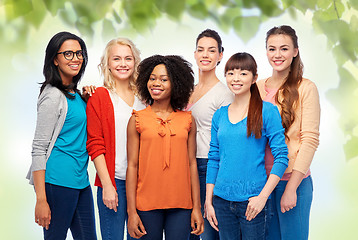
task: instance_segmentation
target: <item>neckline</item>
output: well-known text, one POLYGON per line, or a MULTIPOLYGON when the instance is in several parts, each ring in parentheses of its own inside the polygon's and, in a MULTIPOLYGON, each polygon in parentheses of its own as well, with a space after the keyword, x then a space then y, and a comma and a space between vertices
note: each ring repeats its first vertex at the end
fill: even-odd
POLYGON ((227 107, 226 114, 227 114, 227 118, 228 122, 230 122, 231 125, 236 125, 242 122, 246 119, 247 119, 247 114, 246 117, 245 117, 241 120, 235 123, 234 123, 230 120, 229 113, 229 106, 231 105, 230 103, 227 107))
POLYGON ((153 116, 155 116, 156 119, 159 119, 163 121, 167 121, 172 119, 172 115, 174 115, 175 111, 173 110, 174 111, 170 113, 166 119, 161 118, 156 112, 155 113, 151 107, 151 105, 148 105, 147 109, 151 111, 149 112, 151 112, 153 116))
POLYGON ((113 92, 108 89, 107 89, 110 94, 115 98, 119 99, 124 105, 132 109, 132 107, 133 109, 137 100, 136 96, 134 94, 134 98, 133 105, 131 106, 125 101, 120 97, 122 96, 120 96, 115 92, 113 92))
POLYGON ((192 103, 191 107, 188 109, 189 111, 199 102, 209 94, 209 92, 210 92, 217 86, 221 83, 220 81, 218 82, 214 85, 202 96, 194 103, 192 103))

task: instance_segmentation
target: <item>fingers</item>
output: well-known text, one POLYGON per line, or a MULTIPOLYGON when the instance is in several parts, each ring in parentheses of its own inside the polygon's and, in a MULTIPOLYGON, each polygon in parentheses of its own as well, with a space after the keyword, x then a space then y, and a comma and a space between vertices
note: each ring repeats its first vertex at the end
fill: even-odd
POLYGON ((35 220, 35 222, 40 226, 46 229, 47 231, 48 229, 50 224, 51 218, 50 214, 49 216, 43 217, 37 217, 36 215, 35 220))
POLYGON ((245 213, 246 219, 248 221, 250 221, 256 217, 256 216, 262 211, 250 205, 250 202, 247 207, 247 209, 245 213))
POLYGON ((207 216, 207 219, 211 226, 211 227, 217 231, 219 231, 218 226, 218 220, 217 222, 216 216, 207 216))
POLYGON ((146 234, 147 234, 145 230, 144 226, 141 221, 140 219, 138 223, 138 227, 134 232, 134 233, 137 239, 138 238, 139 238, 145 235, 146 234))
POLYGON ((287 206, 281 205, 281 212, 284 213, 289 211, 293 209, 295 206, 291 205, 285 205, 287 206))

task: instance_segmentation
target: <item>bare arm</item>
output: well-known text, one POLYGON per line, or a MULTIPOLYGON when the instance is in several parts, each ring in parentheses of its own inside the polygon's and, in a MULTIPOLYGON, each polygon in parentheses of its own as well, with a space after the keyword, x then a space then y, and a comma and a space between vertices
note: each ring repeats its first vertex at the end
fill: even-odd
POLYGON ((214 184, 211 184, 207 183, 206 186, 206 198, 205 202, 206 208, 206 217, 211 226, 217 231, 219 231, 218 227, 218 223, 212 201, 213 197, 214 184))
POLYGON ((117 212, 118 202, 118 195, 114 186, 113 185, 111 180, 109 174, 104 155, 102 154, 98 156, 93 160, 93 161, 99 178, 101 182, 103 189, 103 197, 102 195, 103 202, 109 209, 113 209, 116 213, 117 212))
POLYGON ((200 235, 204 230, 204 223, 201 212, 200 195, 200 189, 199 178, 197 169, 196 154, 196 126, 194 118, 192 118, 192 123, 188 138, 188 150, 190 170, 191 186, 191 191, 193 204, 193 208, 191 216, 191 226, 193 230, 191 233, 193 234, 200 235))
POLYGON ((145 229, 141 221, 136 209, 136 198, 137 178, 138 170, 139 156, 140 136, 136 129, 136 123, 133 115, 128 122, 127 133, 127 158, 128 164, 126 178, 126 189, 127 201, 128 223, 128 231, 131 237, 139 238, 146 234, 145 229))
POLYGON ((51 211, 47 201, 45 187, 45 170, 41 170, 37 171, 34 171, 33 174, 34 184, 36 195, 35 216, 35 221, 38 225, 48 229, 51 219, 51 211))

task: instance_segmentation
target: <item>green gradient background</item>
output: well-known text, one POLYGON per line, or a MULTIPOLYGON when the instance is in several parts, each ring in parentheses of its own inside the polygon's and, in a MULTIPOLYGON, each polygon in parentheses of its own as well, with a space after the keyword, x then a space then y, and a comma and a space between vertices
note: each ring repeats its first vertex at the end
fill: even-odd
MULTIPOLYGON (((158 18, 156 27, 140 35, 132 29, 121 30, 118 35, 101 35, 101 25, 96 26, 93 38, 83 35, 89 49, 89 63, 81 85, 101 85, 97 65, 105 45, 112 37, 123 36, 131 38, 142 52, 142 58, 155 54, 180 54, 195 65, 193 54, 197 34, 206 28, 216 29, 222 36, 225 49, 223 63, 233 54, 239 51, 249 52, 256 58, 259 68, 259 79, 270 75, 271 69, 266 60, 264 44, 265 32, 274 25, 289 24, 297 30, 301 54, 305 67, 305 76, 317 83, 321 100, 321 130, 320 145, 311 167, 314 183, 314 201, 312 206, 310 239, 357 239, 358 191, 358 159, 353 159, 347 162, 342 148, 346 140, 338 124, 339 114, 325 97, 326 91, 336 88, 339 83, 336 64, 330 50, 326 46, 326 36, 314 34, 309 14, 303 15, 298 12, 295 20, 287 14, 269 20, 262 24, 254 38, 245 43, 232 31, 222 32, 213 21, 201 21, 184 14, 180 23, 174 22, 165 17, 158 18)), ((80 35, 76 28, 63 25, 58 17, 47 16, 38 29, 31 29, 25 46, 14 46, 11 42, 17 38, 16 32, 9 31, 5 33, 0 49, 0 71, 1 75, 0 102, 1 107, 0 144, 1 167, 0 172, 0 239, 42 239, 42 230, 34 222, 35 195, 32 188, 25 179, 26 174, 31 162, 31 146, 36 120, 36 102, 39 91, 38 83, 43 81, 42 68, 45 47, 52 36, 59 31, 66 30, 80 35)), ((94 179, 94 165, 90 162, 89 171, 92 184, 94 179)), ((357 102, 346 103, 347 108, 357 111, 357 102)), ((218 77, 224 80, 222 63, 217 70, 218 77)), ((358 74, 356 66, 348 66, 352 72, 358 74)), ((0 15, 4 10, 0 8, 0 15)), ((0 22, 4 19, 0 16, 0 22)))

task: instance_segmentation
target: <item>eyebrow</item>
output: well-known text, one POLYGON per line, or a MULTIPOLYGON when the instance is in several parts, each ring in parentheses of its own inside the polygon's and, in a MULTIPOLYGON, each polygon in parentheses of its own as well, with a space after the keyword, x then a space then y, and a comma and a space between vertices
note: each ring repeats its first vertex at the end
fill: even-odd
MULTIPOLYGON (((160 77, 165 76, 169 76, 164 74, 163 75, 159 75, 160 77)), ((152 76, 156 76, 156 74, 151 74, 151 76, 154 75, 152 76)))
MULTIPOLYGON (((289 45, 287 44, 285 44, 280 46, 278 47, 289 47, 289 45)), ((271 45, 267 46, 270 47, 275 47, 277 46, 271 45)))
MULTIPOLYGON (((209 49, 216 49, 218 48, 214 46, 210 46, 212 47, 209 47, 209 49)), ((199 46, 196 47, 199 48, 203 48, 205 47, 199 46)))

